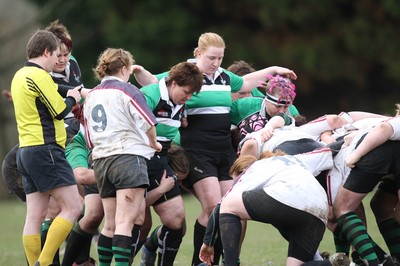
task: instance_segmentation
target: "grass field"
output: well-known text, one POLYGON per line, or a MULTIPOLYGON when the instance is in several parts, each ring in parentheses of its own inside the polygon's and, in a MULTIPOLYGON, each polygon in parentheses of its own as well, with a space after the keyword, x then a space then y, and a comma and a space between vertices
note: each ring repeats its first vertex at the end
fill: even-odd
MULTIPOLYGON (((242 248, 241 259, 241 265, 245 266, 268 265, 280 266, 285 265, 285 261, 287 250, 287 243, 272 226, 254 222, 249 222, 245 240, 242 248)), ((0 212, 2 216, 0 224, 0 265, 7 265, 18 266, 26 265, 21 239, 21 234, 23 226, 25 213, 25 204, 18 200, 0 201, 0 212)), ((183 240, 180 250, 177 256, 175 265, 180 266, 186 266, 190 265, 192 254, 192 242, 193 226, 200 207, 197 201, 192 196, 185 196, 185 203, 187 218, 187 233, 183 240)), ((369 209, 368 204, 370 198, 366 197, 365 202, 369 232, 376 242, 386 249, 369 209)), ((332 234, 327 230, 320 246, 320 251, 327 251, 333 253, 334 249, 332 234)), ((159 224, 157 215, 153 215, 153 227, 159 224)), ((92 247, 92 256, 97 259, 95 247, 92 247)), ((134 263, 135 266, 139 265, 139 259, 137 256, 134 263)))

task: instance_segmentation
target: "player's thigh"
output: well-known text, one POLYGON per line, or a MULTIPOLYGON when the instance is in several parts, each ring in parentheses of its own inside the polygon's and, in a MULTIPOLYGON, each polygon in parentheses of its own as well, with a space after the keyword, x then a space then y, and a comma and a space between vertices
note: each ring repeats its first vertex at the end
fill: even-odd
POLYGON ((343 187, 340 187, 340 188, 335 199, 333 206, 334 215, 338 218, 342 215, 350 211, 355 211, 358 207, 366 195, 365 193, 361 193, 353 192, 343 187))
POLYGON ((247 220, 251 219, 244 205, 242 197, 242 192, 232 192, 234 193, 230 193, 222 200, 220 208, 220 213, 230 213, 234 214, 238 216, 243 220, 247 220))
POLYGON ((185 221, 185 213, 183 200, 181 196, 177 196, 175 197, 170 199, 153 207, 156 213, 159 215, 161 223, 173 229, 181 229, 185 221))

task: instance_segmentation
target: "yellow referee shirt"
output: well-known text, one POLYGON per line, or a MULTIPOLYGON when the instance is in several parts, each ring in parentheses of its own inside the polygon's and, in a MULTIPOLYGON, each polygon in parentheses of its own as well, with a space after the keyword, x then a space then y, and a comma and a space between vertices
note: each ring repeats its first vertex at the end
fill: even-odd
POLYGON ((66 132, 63 119, 59 120, 53 118, 62 113, 66 106, 63 98, 58 92, 58 85, 54 83, 49 73, 36 64, 28 62, 25 66, 16 72, 12 81, 11 90, 19 136, 19 143, 20 147, 32 146, 55 143, 64 148, 66 140, 66 132))

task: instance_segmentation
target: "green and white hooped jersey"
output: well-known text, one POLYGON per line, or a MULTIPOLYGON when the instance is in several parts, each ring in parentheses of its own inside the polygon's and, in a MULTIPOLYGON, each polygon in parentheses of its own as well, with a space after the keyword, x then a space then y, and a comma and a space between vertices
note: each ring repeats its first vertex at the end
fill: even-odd
POLYGON ((228 149, 231 149, 230 122, 231 92, 236 92, 240 90, 243 85, 243 78, 221 68, 215 73, 214 78, 204 75, 203 85, 199 93, 193 95, 191 99, 186 103, 187 111, 188 127, 180 129, 182 147, 188 150, 196 150, 220 152, 227 152, 228 149))
POLYGON ((204 75, 203 85, 200 92, 194 95, 187 103, 187 112, 188 116, 190 115, 203 114, 214 114, 229 113, 231 104, 232 104, 231 92, 236 92, 240 90, 243 84, 243 78, 221 68, 220 68, 216 72, 213 80, 208 76, 204 75))
POLYGON ((164 145, 168 146, 163 148, 168 148, 171 142, 178 132, 178 130, 181 125, 181 120, 184 114, 185 105, 176 105, 170 100, 167 87, 165 83, 166 78, 164 76, 159 82, 155 84, 151 84, 140 89, 144 95, 149 106, 156 118, 158 123, 156 127, 157 139, 164 145))

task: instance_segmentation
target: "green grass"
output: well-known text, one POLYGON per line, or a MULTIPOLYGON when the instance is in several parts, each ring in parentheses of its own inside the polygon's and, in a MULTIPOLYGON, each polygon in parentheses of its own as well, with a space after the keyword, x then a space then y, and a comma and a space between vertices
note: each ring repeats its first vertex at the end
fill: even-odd
MULTIPOLYGON (((248 227, 241 254, 241 265, 246 266, 253 265, 273 265, 278 266, 285 265, 285 261, 287 252, 287 243, 271 225, 249 221, 248 227)), ((0 223, 0 265, 14 265, 12 266, 26 265, 22 244, 21 235, 24 222, 25 212, 25 204, 18 200, 0 201, 0 213, 3 215, 0 223)), ((190 196, 185 196, 185 203, 187 218, 187 232, 184 238, 179 252, 177 256, 175 265, 180 266, 185 266, 190 265, 193 247, 192 240, 194 222, 200 209, 200 206, 196 199, 190 196)), ((369 208, 368 204, 370 197, 365 198, 365 205, 367 214, 368 230, 370 234, 381 247, 386 248, 378 230, 369 208)), ((321 251, 327 251, 333 253, 334 249, 332 234, 327 229, 319 249, 321 251)), ((158 216, 153 213, 153 227, 159 224, 158 216)), ((95 247, 92 247, 92 256, 97 259, 95 247)), ((139 265, 139 258, 136 256, 134 264, 135 266, 139 265)))

